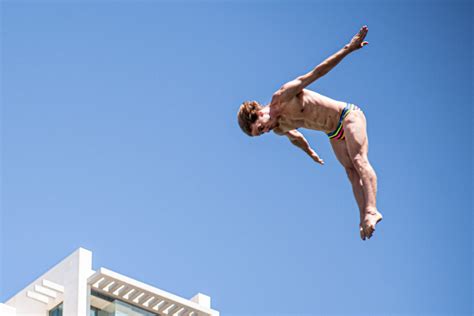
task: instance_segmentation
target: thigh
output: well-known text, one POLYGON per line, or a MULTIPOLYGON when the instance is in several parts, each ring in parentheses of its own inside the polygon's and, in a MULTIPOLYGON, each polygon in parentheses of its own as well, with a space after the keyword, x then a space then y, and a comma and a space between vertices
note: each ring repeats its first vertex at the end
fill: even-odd
POLYGON ((339 140, 331 139, 330 142, 336 157, 341 164, 346 168, 350 168, 353 166, 352 161, 352 160, 349 155, 346 142, 345 140, 339 140))
POLYGON ((343 123, 344 128, 344 132, 347 150, 349 155, 352 160, 357 157, 366 157, 368 153, 368 138, 366 128, 366 120, 365 116, 362 111, 352 111, 346 118, 343 123))

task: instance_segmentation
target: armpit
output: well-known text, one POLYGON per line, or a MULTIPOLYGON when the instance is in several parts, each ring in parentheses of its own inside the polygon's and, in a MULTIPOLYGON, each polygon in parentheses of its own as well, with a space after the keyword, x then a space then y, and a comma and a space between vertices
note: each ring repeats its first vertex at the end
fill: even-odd
POLYGON ((275 128, 274 127, 273 132, 276 134, 282 136, 286 134, 286 131, 285 131, 279 127, 275 128))

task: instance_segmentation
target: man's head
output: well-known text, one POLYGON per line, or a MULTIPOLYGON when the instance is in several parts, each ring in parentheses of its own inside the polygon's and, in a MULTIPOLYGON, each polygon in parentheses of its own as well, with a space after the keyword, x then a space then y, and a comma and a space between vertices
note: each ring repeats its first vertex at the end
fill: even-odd
POLYGON ((254 101, 245 101, 240 107, 238 114, 238 121, 239 125, 243 132, 250 136, 258 136, 272 129, 271 124, 270 116, 268 107, 262 107, 258 102, 254 101))

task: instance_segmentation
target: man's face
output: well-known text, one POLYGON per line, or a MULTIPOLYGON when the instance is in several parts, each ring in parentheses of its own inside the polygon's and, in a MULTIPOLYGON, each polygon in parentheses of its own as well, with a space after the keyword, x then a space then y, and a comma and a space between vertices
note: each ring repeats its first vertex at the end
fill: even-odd
POLYGON ((270 116, 268 113, 264 113, 260 112, 258 118, 252 125, 252 135, 254 136, 258 136, 268 132, 272 129, 270 121, 270 116))

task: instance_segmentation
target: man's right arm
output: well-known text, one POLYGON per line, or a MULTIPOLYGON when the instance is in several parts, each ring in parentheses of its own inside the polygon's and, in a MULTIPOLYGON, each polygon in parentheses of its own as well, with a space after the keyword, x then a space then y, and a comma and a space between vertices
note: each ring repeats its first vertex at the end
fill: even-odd
POLYGON ((302 134, 296 130, 291 130, 284 134, 288 137, 292 144, 298 147, 308 154, 314 161, 320 164, 324 164, 324 162, 310 146, 308 142, 302 134))

